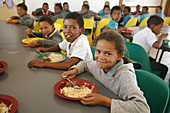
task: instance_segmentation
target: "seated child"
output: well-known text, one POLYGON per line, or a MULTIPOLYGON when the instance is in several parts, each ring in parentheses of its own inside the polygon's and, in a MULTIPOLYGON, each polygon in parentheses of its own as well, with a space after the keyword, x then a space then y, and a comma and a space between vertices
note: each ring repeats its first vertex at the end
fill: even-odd
POLYGON ((39 25, 41 30, 41 32, 35 32, 30 29, 27 29, 25 32, 26 35, 32 35, 36 37, 44 38, 47 40, 36 39, 31 41, 30 43, 30 47, 34 47, 38 44, 40 44, 44 46, 50 46, 50 47, 60 43, 61 41, 62 43, 62 36, 61 36, 59 31, 58 30, 54 28, 54 25, 51 18, 47 16, 42 16, 44 17, 41 17, 39 21, 39 25))
POLYGON ((91 18, 90 14, 88 13, 89 9, 89 5, 85 4, 83 4, 82 8, 81 13, 80 13, 83 18, 91 18))
MULTIPOLYGON (((139 45, 143 47, 148 54, 149 57, 149 52, 152 47, 157 48, 157 49, 161 47, 162 43, 164 38, 167 37, 168 34, 162 34, 157 40, 157 36, 156 35, 160 34, 161 30, 161 29, 163 26, 163 22, 164 22, 162 18, 159 17, 154 15, 155 16, 151 16, 148 20, 147 23, 147 27, 140 31, 135 34, 133 38, 133 43, 139 44, 139 45)), ((153 70, 160 70, 161 74, 160 78, 164 79, 168 70, 168 69, 165 65, 158 63, 152 58, 150 56, 150 62, 152 71, 153 70)))
POLYGON ((27 15, 27 6, 24 4, 18 4, 17 6, 17 10, 18 16, 13 16, 9 19, 16 19, 14 23, 17 23, 28 26, 29 28, 33 28, 33 25, 34 21, 28 13, 27 15))
POLYGON ((131 18, 131 8, 127 6, 126 6, 123 11, 124 15, 123 22, 123 26, 124 28, 126 24, 131 18))
POLYGON ((99 19, 98 20, 105 18, 111 18, 110 11, 110 7, 107 5, 105 5, 103 9, 104 15, 95 15, 95 19, 99 19))
MULTIPOLYGON (((94 14, 94 12, 93 11, 89 9, 88 12, 88 14, 94 14)), ((88 1, 84 1, 83 3, 84 4, 82 5, 87 4, 90 8, 89 3, 88 1)), ((78 12, 81 13, 81 10, 78 12)))
POLYGON ((61 3, 56 3, 54 7, 55 13, 51 18, 52 18, 52 19, 54 23, 57 19, 61 18, 65 18, 66 14, 64 12, 63 14, 63 9, 61 3))
POLYGON ((111 18, 113 18, 109 21, 109 25, 108 23, 104 28, 104 31, 110 30, 119 31, 119 32, 125 30, 127 29, 123 27, 119 27, 118 29, 118 23, 121 17, 121 13, 122 15, 121 11, 122 13, 121 7, 117 6, 114 6, 111 10, 111 18))
POLYGON ((145 5, 142 9, 142 15, 136 14, 135 17, 138 17, 138 22, 141 23, 145 18, 149 17, 148 7, 146 6, 145 5))
POLYGON ((67 14, 72 12, 69 10, 69 4, 66 2, 63 3, 63 9, 64 7, 63 12, 63 13, 67 14))
MULTIPOLYGON (((98 12, 98 15, 102 16, 105 15, 104 10, 104 8, 98 12)), ((110 8, 110 2, 108 1, 106 1, 104 6, 105 8, 105 5, 109 6, 109 10, 110 8)))
POLYGON ((48 11, 49 8, 48 3, 43 3, 42 8, 37 8, 33 13, 34 16, 42 16, 43 14, 46 15, 50 15, 54 13, 50 11, 48 11))
POLYGON ((137 5, 136 7, 136 11, 133 13, 140 15, 143 13, 140 11, 140 5, 137 5))
POLYGON ((83 36, 84 30, 84 21, 81 15, 77 13, 70 13, 68 14, 67 14, 64 20, 63 32, 66 39, 58 45, 56 45, 50 48, 39 48, 35 51, 40 52, 38 51, 46 52, 59 51, 61 50, 66 51, 67 55, 67 56, 69 59, 69 61, 65 62, 56 63, 52 63, 42 62, 37 60, 33 60, 28 63, 28 67, 33 67, 31 66, 40 67, 44 67, 58 69, 67 69, 76 64, 80 61, 83 60, 91 60, 93 59, 92 54, 87 37, 84 34, 83 36))
POLYGON ((61 76, 64 80, 66 77, 70 78, 74 78, 76 75, 81 73, 85 71, 91 74, 101 83, 107 88, 109 89, 121 99, 112 99, 103 95, 96 93, 86 94, 88 95, 82 98, 81 98, 80 102, 85 105, 103 105, 110 108, 111 113, 149 113, 150 109, 144 96, 143 97, 143 93, 138 86, 137 83, 135 72, 133 66, 126 57, 122 57, 124 56, 125 47, 125 43, 123 37, 118 33, 114 31, 106 31, 99 35, 98 40, 97 38, 96 44, 95 57, 96 61, 82 61, 76 65, 71 68, 73 69, 63 73, 61 76))
POLYGON ((156 12, 155 16, 156 15, 162 18, 165 17, 165 16, 162 11, 162 6, 157 6, 155 12, 156 12))

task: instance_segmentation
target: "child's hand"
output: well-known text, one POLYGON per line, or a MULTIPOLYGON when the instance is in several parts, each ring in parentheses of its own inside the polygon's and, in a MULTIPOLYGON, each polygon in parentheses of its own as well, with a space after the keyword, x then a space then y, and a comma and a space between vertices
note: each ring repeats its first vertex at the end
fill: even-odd
POLYGON ((167 37, 168 35, 168 33, 164 34, 161 34, 160 38, 162 38, 162 39, 167 37))
POLYGON ((85 105, 103 105, 109 107, 111 106, 111 99, 100 94, 96 93, 92 93, 90 94, 86 94, 88 95, 80 99, 82 100, 80 102, 85 105))
POLYGON ((43 52, 45 52, 46 49, 44 48, 37 48, 36 51, 38 53, 42 51, 43 52))
POLYGON ((29 27, 25 32, 26 35, 33 35, 32 31, 29 27))
POLYGON ((15 24, 18 23, 18 20, 14 20, 13 24, 14 22, 15 24))
POLYGON ((11 16, 10 19, 14 19, 14 16, 11 16))
POLYGON ((27 66, 30 67, 34 67, 32 66, 43 68, 45 64, 46 63, 36 60, 31 60, 28 64, 27 66))
POLYGON ((127 31, 127 28, 123 27, 120 27, 119 29, 120 33, 122 31, 127 31))
POLYGON ((29 45, 31 46, 29 47, 35 47, 37 45, 38 41, 38 39, 35 39, 31 41, 29 45))
POLYGON ((78 73, 78 71, 75 67, 73 70, 71 70, 64 72, 61 76, 62 79, 68 78, 71 79, 69 78, 74 78, 78 73))

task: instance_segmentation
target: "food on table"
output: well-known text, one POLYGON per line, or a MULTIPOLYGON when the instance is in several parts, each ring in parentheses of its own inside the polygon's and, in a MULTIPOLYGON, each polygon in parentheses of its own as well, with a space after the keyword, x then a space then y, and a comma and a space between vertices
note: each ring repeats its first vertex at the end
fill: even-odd
POLYGON ((0 66, 0 72, 3 68, 3 65, 1 63, 0 66))
POLYGON ((0 102, 0 113, 9 113, 9 110, 11 110, 12 104, 8 107, 7 106, 7 105, 2 102, 1 104, 0 102))
POLYGON ((47 57, 52 61, 50 62, 57 62, 62 60, 62 54, 58 54, 52 53, 47 57))
POLYGON ((48 62, 52 60, 51 59, 47 57, 46 57, 42 59, 44 62, 48 62))

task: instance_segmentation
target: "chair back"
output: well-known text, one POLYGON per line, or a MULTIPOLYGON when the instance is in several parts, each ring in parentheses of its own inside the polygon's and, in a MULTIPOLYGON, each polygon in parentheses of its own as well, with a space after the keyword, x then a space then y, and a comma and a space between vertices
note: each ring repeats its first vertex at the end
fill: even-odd
POLYGON ((147 26, 147 22, 150 17, 147 17, 143 20, 142 21, 139 25, 140 26, 147 26))
POLYGON ((40 21, 36 22, 36 23, 33 29, 35 32, 39 32, 40 31, 39 22, 40 21))
POLYGON ((96 46, 92 46, 92 50, 93 60, 95 60, 95 52, 96 46))
POLYGON ((60 31, 61 25, 57 23, 54 23, 54 28, 55 28, 59 31, 60 31))
POLYGON ((104 26, 108 24, 111 18, 102 18, 104 19, 100 20, 98 24, 96 29, 95 34, 96 37, 100 35, 101 31, 101 30, 104 26))
POLYGON ((149 72, 144 70, 136 69, 135 71, 138 85, 143 92, 149 106, 150 106, 151 112, 152 113, 164 113, 168 102, 169 96, 169 90, 168 86, 163 80, 152 73, 149 72))
POLYGON ((62 31, 63 29, 63 25, 64 19, 62 18, 58 19, 53 23, 55 23, 62 25, 61 26, 60 30, 62 31))
POLYGON ((137 44, 129 42, 126 42, 126 47, 127 49, 125 51, 124 56, 135 62, 140 64, 141 65, 141 69, 151 72, 151 68, 149 58, 146 52, 143 47, 137 44))
POLYGON ((164 25, 169 25, 170 21, 170 17, 165 17, 163 18, 164 22, 164 25))
POLYGON ((131 18, 126 24, 125 27, 131 27, 136 26, 138 18, 136 17, 131 18))
POLYGON ((87 30, 91 30, 89 31, 91 32, 86 35, 88 39, 90 47, 92 44, 92 37, 93 33, 94 19, 92 18, 84 18, 84 28, 87 30))

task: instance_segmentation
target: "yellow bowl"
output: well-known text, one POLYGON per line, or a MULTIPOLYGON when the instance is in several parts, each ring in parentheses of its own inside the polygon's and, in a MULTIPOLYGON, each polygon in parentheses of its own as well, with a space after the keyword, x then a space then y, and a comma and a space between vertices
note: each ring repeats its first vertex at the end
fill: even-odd
POLYGON ((26 44, 30 44, 31 41, 35 39, 37 39, 46 40, 43 38, 26 38, 21 41, 26 44))

